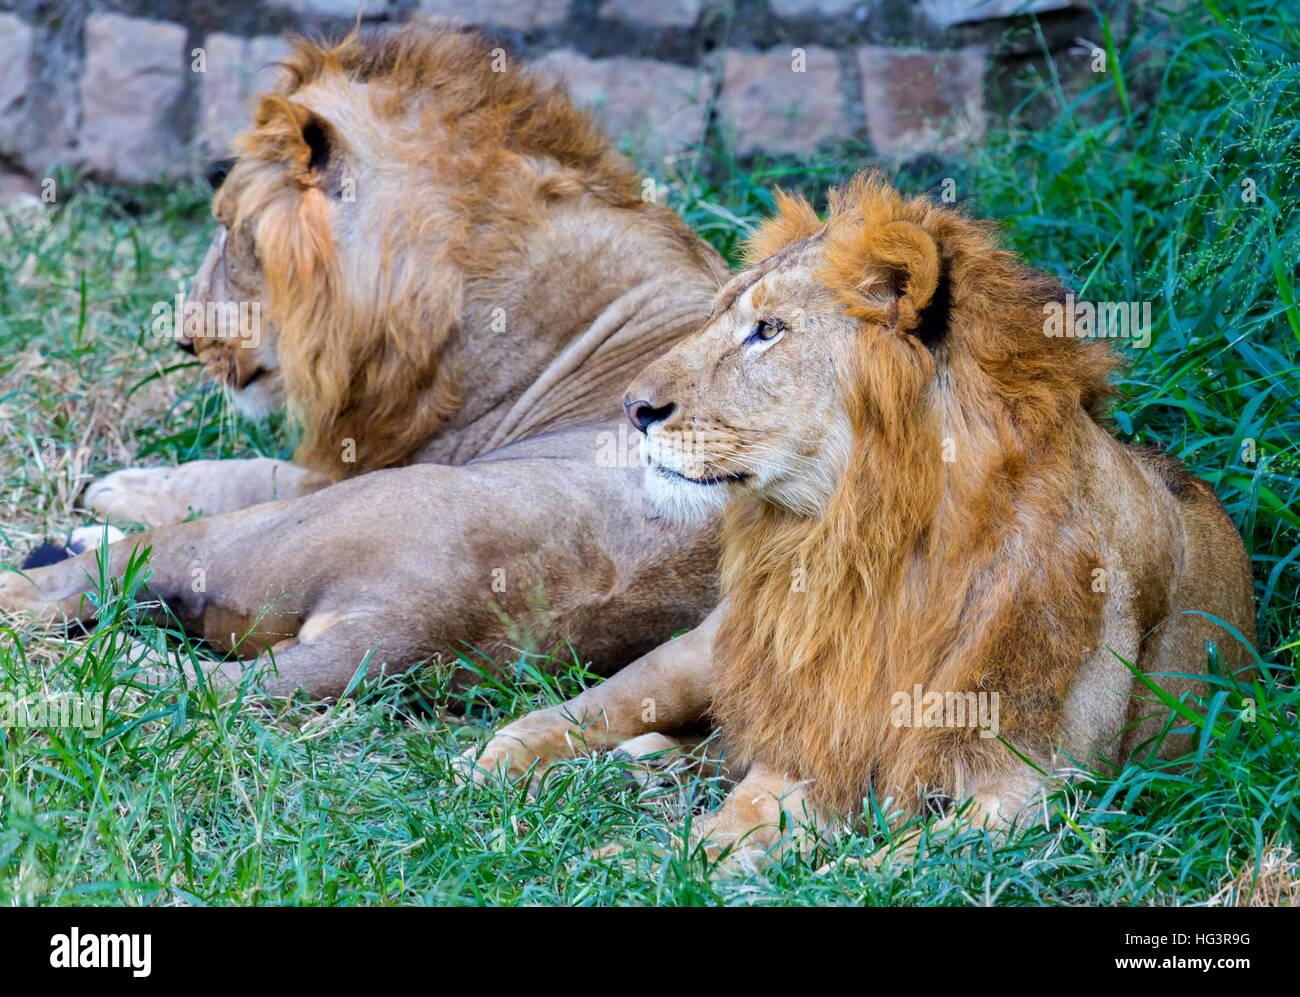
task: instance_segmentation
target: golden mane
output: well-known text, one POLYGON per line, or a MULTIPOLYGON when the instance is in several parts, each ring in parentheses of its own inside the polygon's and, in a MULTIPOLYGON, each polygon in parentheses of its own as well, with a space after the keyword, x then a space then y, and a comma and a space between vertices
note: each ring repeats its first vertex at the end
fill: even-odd
MULTIPOLYGON (((260 97, 252 130, 238 137, 239 171, 217 197, 233 198, 233 228, 246 223, 255 229, 288 405, 305 432, 295 459, 336 478, 402 462, 427 441, 463 402, 466 388, 440 359, 473 299, 473 280, 519 268, 520 238, 550 201, 586 196, 616 207, 645 212, 636 179, 625 161, 612 151, 588 114, 576 108, 561 88, 545 84, 513 60, 502 73, 492 43, 478 34, 437 24, 411 24, 398 31, 351 34, 334 47, 296 38, 277 91, 260 97), (366 273, 340 259, 342 249, 330 227, 330 197, 338 197, 339 167, 321 165, 318 146, 351 136, 294 99, 296 94, 315 85, 362 107, 367 148, 387 163, 382 197, 372 185, 356 196, 366 225, 378 236, 381 251, 366 253, 366 273), (350 440, 355 459, 341 458, 350 440)), ((689 232, 673 234, 685 245, 689 232)))
POLYGON ((805 201, 785 197, 779 217, 759 231, 752 244, 754 258, 775 253, 792 240, 815 238, 824 244, 817 278, 835 289, 845 309, 864 321, 851 366, 840 374, 854 441, 848 469, 820 519, 803 517, 751 497, 731 504, 724 523, 723 583, 732 603, 714 645, 723 668, 712 710, 741 764, 757 758, 810 783, 812 796, 835 813, 860 813, 867 788, 909 810, 928 789, 954 794, 1011 758, 1005 745, 968 727, 899 727, 892 723, 898 693, 999 693, 1001 736, 1021 751, 1042 748, 1034 739, 1051 729, 1084 648, 1097 646, 1103 600, 1092 584, 1100 543, 1086 528, 1060 529, 1081 497, 1076 466, 1082 424, 1105 397, 1116 361, 1103 343, 1044 336, 1044 305, 1060 297, 1060 285, 997 248, 990 227, 920 199, 905 200, 875 177, 860 177, 832 195, 828 221, 818 223, 805 201), (932 342, 921 333, 936 308, 943 327, 932 342))
MULTIPOLYGON (((483 34, 435 22, 425 22, 373 33, 355 31, 331 48, 302 38, 291 39, 292 56, 282 64, 286 74, 279 91, 288 94, 333 75, 371 86, 384 95, 377 105, 380 116, 397 121, 409 112, 412 97, 426 101, 426 112, 441 122, 455 122, 456 138, 470 148, 541 157, 579 174, 585 191, 622 207, 640 202, 639 185, 624 159, 613 152, 589 111, 577 109, 562 86, 547 82, 514 60, 507 61, 504 71, 497 71, 499 47, 483 34)), ((473 175, 472 168, 462 167, 464 175, 473 175)))

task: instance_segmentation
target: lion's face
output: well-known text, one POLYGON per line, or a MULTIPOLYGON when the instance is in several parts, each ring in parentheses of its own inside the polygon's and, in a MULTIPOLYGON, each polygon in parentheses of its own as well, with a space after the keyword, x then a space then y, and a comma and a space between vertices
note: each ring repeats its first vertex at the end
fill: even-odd
MULTIPOLYGON (((357 89, 347 80, 335 78, 292 89, 288 96, 264 95, 251 130, 239 137, 240 154, 213 200, 212 213, 219 226, 188 291, 186 337, 180 345, 198 356, 210 376, 229 390, 236 407, 250 415, 263 415, 285 402, 282 332, 287 321, 298 339, 310 342, 325 334, 320 308, 346 320, 352 311, 349 292, 364 286, 370 311, 391 294, 379 293, 383 278, 364 262, 379 258, 378 248, 361 233, 362 216, 383 214, 379 207, 397 201, 399 192, 374 179, 373 158, 382 157, 384 131, 368 121, 352 121, 357 89), (366 198, 356 196, 364 181, 366 198)), ((371 217, 375 229, 384 230, 387 219, 371 217)))
MULTIPOLYGON (((438 197, 411 198, 411 188, 430 183, 432 166, 421 159, 416 138, 419 102, 394 87, 379 87, 337 70, 296 86, 291 79, 260 99, 251 128, 236 139, 239 155, 213 200, 212 213, 219 226, 189 290, 183 348, 196 353, 210 376, 228 389, 236 406, 249 414, 264 414, 290 399, 310 407, 322 396, 344 391, 347 378, 323 371, 323 353, 341 362, 351 344, 411 325, 409 313, 424 310, 419 288, 434 277, 443 219, 437 212, 438 197), (425 246, 429 258, 423 271, 402 259, 403 246, 425 246), (383 116, 371 104, 387 99, 383 116)), ((299 59, 329 56, 303 43, 299 59)), ((328 408, 346 407, 327 396, 328 408)))
POLYGON ((861 323, 842 312, 832 291, 814 275, 821 259, 818 246, 809 244, 737 275, 720 293, 713 318, 705 327, 644 370, 627 390, 624 403, 634 424, 646 433, 648 461, 644 479, 651 499, 664 515, 686 522, 706 517, 736 495, 749 493, 804 515, 815 515, 829 499, 847 464, 852 434, 837 370, 852 348, 861 323))
MULTIPOLYGON (((199 358, 210 377, 227 389, 238 410, 256 418, 282 407, 284 395, 276 353, 276 334, 265 293, 265 281, 250 225, 244 224, 233 237, 224 224, 219 227, 198 270, 188 289, 186 301, 187 319, 179 345, 199 358)), ((213 209, 219 222, 224 214, 231 218, 231 199, 218 192, 213 209)))

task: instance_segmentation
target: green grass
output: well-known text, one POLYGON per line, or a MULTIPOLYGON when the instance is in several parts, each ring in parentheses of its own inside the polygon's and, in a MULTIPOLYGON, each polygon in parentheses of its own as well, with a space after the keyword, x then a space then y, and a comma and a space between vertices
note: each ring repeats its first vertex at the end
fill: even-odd
MULTIPOLYGON (((936 192, 947 177, 974 213, 1002 220, 1009 244, 1092 300, 1152 300, 1155 329, 1150 349, 1130 350, 1114 420, 1121 437, 1166 445, 1215 486, 1254 559, 1264 677, 1250 690, 1222 681, 1206 699, 1178 705, 1173 722, 1200 734, 1190 765, 1168 770, 1139 766, 1094 773, 1061 794, 1051 821, 1006 841, 975 834, 926 849, 915 865, 877 869, 862 861, 876 846, 870 834, 843 835, 814 857, 788 857, 756 875, 713 876, 699 857, 651 852, 668 824, 718 796, 715 783, 641 794, 608 758, 560 766, 532 798, 504 784, 468 790, 450 777, 449 759, 496 724, 591 681, 578 666, 529 659, 504 663, 508 678, 453 693, 446 672, 430 672, 418 689, 372 685, 332 709, 218 697, 171 671, 162 681, 148 668, 164 656, 174 664, 204 651, 137 618, 143 563, 102 591, 99 624, 83 639, 0 627, 1 691, 72 693, 106 705, 103 733, 14 726, 0 733, 0 901, 21 904, 1184 904, 1295 896, 1300 756, 1292 657, 1300 641, 1300 393, 1296 262, 1300 257, 1300 31, 1273 5, 1242 0, 1176 14, 1174 30, 1113 40, 1110 73, 1071 97, 1050 73, 1025 93, 1056 104, 1049 129, 997 133, 968 161, 917 166, 896 176, 905 189, 936 192), (632 843, 626 863, 595 863, 589 850, 613 840, 632 843), (1256 200, 1241 200, 1243 178, 1254 180, 1256 200)), ((0 236, 0 528, 5 562, 78 522, 70 502, 82 482, 128 463, 287 452, 291 439, 282 423, 252 425, 232 415, 171 346, 149 337, 150 305, 171 297, 201 256, 208 229, 204 188, 103 193, 61 178, 76 195, 50 208, 15 212, 0 236)), ((768 208, 772 183, 818 193, 864 164, 860 154, 827 155, 812 163, 742 163, 706 151, 673 180, 672 205, 731 258, 746 230, 768 208)))

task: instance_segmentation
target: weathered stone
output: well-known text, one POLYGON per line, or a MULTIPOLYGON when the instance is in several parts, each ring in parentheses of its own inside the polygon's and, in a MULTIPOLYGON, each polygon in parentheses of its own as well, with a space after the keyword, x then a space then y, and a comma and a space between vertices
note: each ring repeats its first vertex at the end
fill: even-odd
POLYGON ((186 30, 177 24, 110 13, 91 14, 85 25, 86 67, 81 83, 83 122, 77 157, 82 166, 123 181, 146 181, 172 174, 185 165, 185 149, 172 124, 172 112, 184 88, 186 30))
POLYGON ((1087 7, 1085 0, 919 0, 922 11, 931 22, 942 28, 947 28, 959 24, 1058 10, 1087 7))
POLYGON ((219 33, 205 39, 205 69, 200 79, 200 138, 207 153, 219 157, 229 154, 231 141, 237 132, 250 126, 251 99, 257 94, 270 90, 281 70, 274 64, 286 56, 287 46, 283 38, 276 36, 261 36, 247 39, 219 33))
POLYGON ((821 17, 844 15, 857 8, 864 11, 872 5, 868 0, 769 0, 769 4, 774 12, 782 18, 821 17))
POLYGON ((32 82, 33 34, 32 28, 14 14, 0 14, 0 153, 22 161, 25 144, 22 137, 25 122, 26 98, 32 82))
POLYGON ((0 13, 0 156, 27 175, 44 176, 56 166, 68 161, 79 127, 81 63, 67 53, 73 42, 65 36, 54 40, 43 38, 38 30, 14 14, 0 13))
POLYGON ((359 12, 362 16, 376 15, 384 12, 386 5, 385 0, 271 0, 271 6, 283 8, 301 14, 342 18, 350 20, 355 19, 359 12))
POLYGON ((33 30, 20 17, 10 14, 0 14, 0 117, 12 115, 28 92, 32 78, 33 30))
POLYGON ((606 0, 598 10, 601 18, 625 20, 661 27, 689 27, 694 25, 699 18, 703 5, 703 0, 606 0))
MULTIPOLYGON (((387 16, 400 23, 416 12, 502 32, 532 59, 538 50, 590 38, 604 56, 616 41, 623 56, 591 58, 566 50, 541 60, 564 73, 580 101, 592 105, 614 138, 632 140, 647 156, 695 142, 703 135, 712 83, 719 83, 718 123, 736 134, 739 151, 806 152, 825 142, 870 134, 881 150, 896 157, 923 150, 954 151, 985 128, 983 50, 936 53, 857 47, 870 13, 870 37, 906 40, 918 45, 959 24, 965 42, 981 41, 1009 62, 1021 54, 1011 43, 996 41, 1004 18, 1044 12, 1068 12, 1043 22, 1049 46, 1058 50, 1076 34, 1069 11, 1087 10, 1086 0, 733 0, 268 0, 246 17, 221 22, 227 31, 296 29, 312 36, 323 19, 336 27, 357 17, 387 16), (643 57, 647 52, 677 61, 709 47, 705 34, 725 9, 735 12, 735 50, 716 53, 710 66, 699 70, 643 57), (814 38, 826 47, 805 46, 806 73, 795 73, 792 46, 814 38), (763 53, 743 51, 756 37, 791 39, 763 53), (861 64, 863 121, 849 63, 851 56, 861 64)), ((198 166, 193 148, 224 156, 235 133, 248 124, 250 97, 268 88, 284 48, 279 35, 250 38, 207 32, 215 15, 191 4, 92 4, 83 30, 80 17, 40 19, 32 12, 50 5, 26 3, 0 14, 0 162, 38 180, 65 163, 123 181, 154 179, 198 166), (204 31, 205 75, 191 75, 191 42, 196 30, 204 31), (181 23, 104 12, 106 6, 181 23)))
POLYGON ((725 54, 719 108, 724 127, 734 130, 737 151, 743 154, 762 149, 779 153, 807 152, 828 141, 851 137, 855 129, 841 94, 841 74, 836 53, 828 48, 810 46, 769 50, 764 53, 729 51, 725 54))
POLYGON ((559 23, 567 16, 570 0, 420 0, 420 13, 447 18, 459 24, 492 25, 526 31, 559 23))
POLYGON ((880 154, 901 158, 924 152, 952 154, 983 135, 985 128, 984 84, 986 55, 980 46, 941 51, 865 46, 859 49, 858 57, 862 78, 864 107, 870 136, 880 154))
POLYGON ((570 50, 555 50, 533 63, 539 71, 564 83, 577 104, 593 108, 606 132, 616 141, 629 141, 636 150, 652 157, 701 140, 709 87, 705 72, 656 61, 622 56, 595 60, 570 50))

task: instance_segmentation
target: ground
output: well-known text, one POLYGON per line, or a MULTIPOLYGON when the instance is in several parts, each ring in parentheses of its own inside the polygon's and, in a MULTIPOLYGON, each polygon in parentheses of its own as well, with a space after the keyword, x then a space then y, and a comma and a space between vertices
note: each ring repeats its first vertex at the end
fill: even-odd
MULTIPOLYGON (((1292 666, 1300 635, 1300 426, 1297 304, 1300 36, 1264 3, 1241 3, 1241 31, 1209 5, 1179 15, 1180 48, 1139 31, 1084 98, 1071 101, 1047 78, 1036 93, 1057 106, 1049 129, 999 132, 966 161, 917 163, 895 175, 906 190, 955 195, 976 213, 1001 220, 1015 250, 1066 279, 1081 300, 1152 301, 1151 346, 1117 345, 1128 360, 1112 419, 1122 438, 1166 446, 1215 486, 1254 560, 1264 681, 1177 706, 1176 723, 1201 730, 1201 749, 1177 770, 1130 766, 1089 773, 1059 796, 1043 825, 1001 842, 976 834, 924 850, 915 863, 878 866, 863 860, 879 847, 868 826, 805 858, 789 857, 756 874, 713 875, 701 856, 657 851, 668 823, 718 798, 717 783, 640 790, 615 759, 563 765, 531 796, 506 785, 468 789, 451 777, 450 760, 501 721, 567 694, 591 679, 573 662, 547 680, 537 660, 505 662, 514 678, 451 694, 444 668, 431 667, 418 687, 368 686, 334 707, 224 699, 154 665, 210 652, 137 619, 134 596, 148 569, 143 563, 102 599, 100 621, 90 636, 44 634, 19 618, 0 620, 0 711, 45 694, 107 705, 102 733, 0 718, 0 902, 12 904, 1044 904, 1097 905, 1300 902, 1299 740, 1292 666), (620 862, 592 859, 591 850, 615 840, 629 846, 620 862)), ((60 174, 54 203, 14 205, 0 228, 0 561, 13 565, 35 544, 87 521, 72 501, 89 478, 126 465, 290 452, 293 427, 240 420, 199 378, 193 362, 151 332, 153 305, 172 300, 201 257, 210 230, 204 185, 110 192, 60 174)), ((656 174, 674 207, 729 256, 779 183, 817 193, 866 163, 860 150, 831 151, 813 162, 742 162, 708 149, 656 174)))

